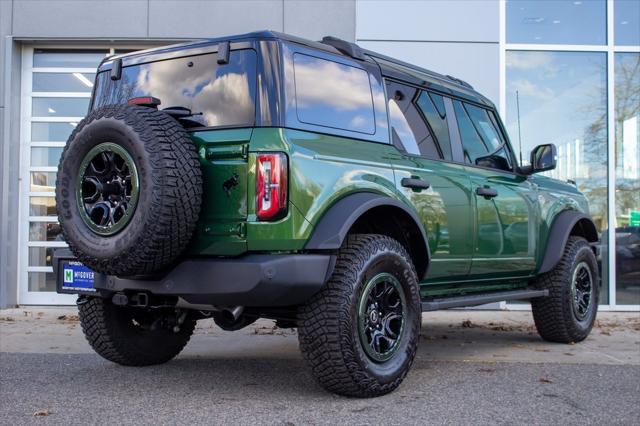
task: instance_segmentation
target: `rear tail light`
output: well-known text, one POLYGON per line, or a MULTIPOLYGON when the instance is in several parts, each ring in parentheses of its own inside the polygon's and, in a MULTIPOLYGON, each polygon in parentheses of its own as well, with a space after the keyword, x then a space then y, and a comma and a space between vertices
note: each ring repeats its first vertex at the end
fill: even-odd
POLYGON ((287 194, 288 190, 287 186, 288 168, 286 155, 282 153, 265 153, 257 155, 256 192, 257 199, 256 204, 257 218, 262 221, 266 221, 279 219, 285 216, 287 212, 287 194))

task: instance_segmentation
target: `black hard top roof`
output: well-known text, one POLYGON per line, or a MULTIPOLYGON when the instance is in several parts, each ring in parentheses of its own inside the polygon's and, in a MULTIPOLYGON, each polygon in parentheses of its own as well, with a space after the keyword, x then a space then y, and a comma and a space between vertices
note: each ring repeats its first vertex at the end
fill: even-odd
POLYGON ((116 59, 133 59, 141 56, 169 54, 188 49, 202 48, 222 42, 234 42, 268 40, 278 40, 303 45, 307 47, 345 56, 378 64, 384 64, 383 69, 392 70, 394 76, 403 76, 410 80, 421 80, 439 85, 444 85, 455 92, 478 99, 487 104, 494 105, 487 98, 474 90, 472 86, 460 79, 448 75, 444 75, 372 51, 360 48, 357 44, 338 39, 334 37, 326 37, 321 41, 314 41, 270 30, 259 31, 236 35, 198 40, 139 51, 109 57, 105 62, 110 62, 116 59))

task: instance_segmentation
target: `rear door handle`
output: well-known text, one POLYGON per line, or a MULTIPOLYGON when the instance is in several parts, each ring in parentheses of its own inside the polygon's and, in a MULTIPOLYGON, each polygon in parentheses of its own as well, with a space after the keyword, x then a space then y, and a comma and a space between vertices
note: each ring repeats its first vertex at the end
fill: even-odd
POLYGON ((482 196, 486 198, 492 198, 497 196, 498 194, 497 190, 493 188, 487 187, 479 187, 477 188, 476 189, 476 194, 482 196))
POLYGON ((430 188, 430 184, 429 182, 419 178, 402 178, 401 183, 402 186, 404 187, 421 190, 422 189, 426 189, 430 188))

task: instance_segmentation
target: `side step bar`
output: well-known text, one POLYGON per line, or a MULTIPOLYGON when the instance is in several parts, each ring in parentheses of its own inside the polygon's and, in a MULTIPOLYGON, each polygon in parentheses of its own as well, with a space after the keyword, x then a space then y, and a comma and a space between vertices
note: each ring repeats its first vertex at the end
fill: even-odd
POLYGON ((548 296, 549 291, 545 289, 541 290, 537 289, 524 289, 520 290, 498 292, 481 294, 477 295, 469 295, 441 298, 423 299, 422 304, 422 311, 425 312, 460 307, 476 306, 488 303, 499 302, 509 300, 517 300, 548 296))

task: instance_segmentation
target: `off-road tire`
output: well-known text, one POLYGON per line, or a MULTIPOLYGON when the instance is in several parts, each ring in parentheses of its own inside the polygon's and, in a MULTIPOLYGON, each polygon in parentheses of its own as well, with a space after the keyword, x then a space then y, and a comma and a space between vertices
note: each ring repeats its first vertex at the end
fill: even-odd
POLYGON ((155 109, 138 106, 122 105, 110 105, 94 110, 76 126, 64 149, 59 164, 56 185, 56 208, 64 237, 75 256, 83 263, 95 271, 111 275, 135 275, 148 274, 167 268, 183 251, 190 241, 198 220, 202 197, 202 176, 196 148, 183 127, 171 116, 155 109), (118 145, 129 154, 137 169, 139 185, 137 205, 125 227, 113 235, 100 235, 92 231, 82 217, 76 191, 81 165, 84 159, 94 147, 108 142, 118 145))
POLYGON ((588 243, 584 238, 576 236, 570 236, 565 247, 564 253, 558 264, 550 271, 537 278, 533 285, 537 288, 549 290, 549 296, 532 299, 531 303, 534 320, 538 333, 544 340, 561 343, 571 343, 583 341, 589 334, 595 321, 597 312, 599 292, 599 277, 596 257, 588 243), (588 266, 592 274, 593 284, 592 299, 586 316, 580 321, 574 313, 573 302, 571 289, 574 269, 583 262, 588 266))
POLYGON ((300 308, 298 330, 299 342, 302 354, 320 385, 332 392, 351 397, 375 397, 391 392, 399 386, 409 370, 416 354, 421 324, 421 309, 418 283, 415 269, 406 249, 397 241, 387 236, 372 234, 349 235, 338 253, 334 271, 330 279, 320 292, 300 308), (358 308, 359 299, 368 280, 379 271, 389 272, 400 282, 406 299, 407 313, 403 336, 392 358, 383 362, 376 362, 367 356, 359 337, 358 308))
POLYGON ((161 364, 170 360, 179 354, 189 340, 195 327, 196 321, 188 314, 177 333, 165 327, 158 327, 154 330, 144 329, 134 323, 146 323, 156 317, 141 317, 141 315, 159 315, 160 312, 148 313, 139 308, 130 308, 113 305, 110 300, 101 298, 90 298, 79 305, 79 317, 84 335, 94 351, 104 358, 115 363, 126 366, 143 366, 161 364))

